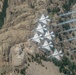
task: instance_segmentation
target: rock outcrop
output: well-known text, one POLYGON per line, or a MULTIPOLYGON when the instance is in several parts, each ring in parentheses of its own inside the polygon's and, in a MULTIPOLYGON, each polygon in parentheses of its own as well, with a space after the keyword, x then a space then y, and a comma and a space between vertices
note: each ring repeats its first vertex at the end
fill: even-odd
POLYGON ((15 45, 15 46, 11 48, 11 53, 10 54, 13 67, 14 66, 19 66, 23 64, 25 60, 25 53, 22 46, 24 45, 20 44, 19 45, 15 45))

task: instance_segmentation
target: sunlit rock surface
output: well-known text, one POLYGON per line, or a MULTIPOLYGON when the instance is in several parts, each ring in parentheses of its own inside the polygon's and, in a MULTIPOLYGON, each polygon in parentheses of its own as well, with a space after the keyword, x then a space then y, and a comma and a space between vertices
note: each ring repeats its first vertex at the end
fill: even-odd
POLYGON ((23 65, 23 64, 25 60, 25 53, 23 49, 21 44, 17 45, 15 45, 15 46, 11 48, 11 57, 12 65, 14 66, 18 66, 23 65))

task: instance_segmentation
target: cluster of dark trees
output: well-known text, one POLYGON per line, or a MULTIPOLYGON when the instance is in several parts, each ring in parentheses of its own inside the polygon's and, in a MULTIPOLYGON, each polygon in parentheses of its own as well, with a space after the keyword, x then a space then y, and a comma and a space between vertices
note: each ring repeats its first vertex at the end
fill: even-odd
POLYGON ((70 61, 69 58, 65 56, 64 55, 61 61, 56 60, 58 59, 52 58, 52 60, 45 57, 47 56, 43 55, 39 55, 37 52, 35 55, 35 56, 31 55, 32 60, 37 62, 39 64, 43 66, 44 67, 45 67, 42 63, 42 61, 40 60, 49 61, 51 62, 52 61, 55 65, 59 67, 60 74, 61 73, 63 73, 67 75, 76 75, 76 64, 75 63, 71 61, 72 60, 72 56, 71 59, 70 61))
POLYGON ((52 12, 53 14, 56 13, 60 12, 60 8, 58 7, 56 7, 52 9, 48 8, 47 9, 48 13, 52 12))
MULTIPOLYGON (((71 6, 75 4, 76 2, 76 0, 65 0, 65 2, 62 7, 63 7, 64 11, 66 12, 70 11, 71 6)), ((54 13, 58 13, 60 10, 60 8, 56 7, 52 9, 48 8, 47 10, 49 14, 51 12, 54 13)), ((49 1, 52 3, 53 3, 52 0, 49 1)))
POLYGON ((33 62, 34 61, 38 63, 38 64, 43 66, 44 67, 43 63, 42 65, 42 60, 46 61, 50 61, 50 59, 47 59, 45 55, 41 55, 37 53, 36 52, 35 56, 29 54, 31 57, 32 58, 27 60, 30 62, 33 62))
POLYGON ((66 3, 62 5, 64 6, 62 6, 65 12, 71 11, 70 10, 71 6, 75 4, 76 2, 76 0, 67 0, 64 2, 66 3))
POLYGON ((61 73, 63 73, 67 75, 76 75, 76 64, 74 62, 70 62, 72 61, 67 58, 69 57, 64 56, 62 59, 62 61, 58 61, 57 59, 53 58, 52 60, 55 65, 59 67, 60 74, 61 73))
POLYGON ((26 71, 25 73, 26 69, 27 68, 22 68, 20 71, 20 72, 22 75, 26 75, 26 71))
POLYGON ((37 53, 36 52, 35 56, 32 56, 32 60, 36 61, 37 63, 42 65, 42 61, 41 60, 47 61, 45 60, 47 60, 45 56, 44 55, 40 55, 37 53))
POLYGON ((66 24, 61 26, 66 30, 70 29, 70 28, 69 24, 66 24))

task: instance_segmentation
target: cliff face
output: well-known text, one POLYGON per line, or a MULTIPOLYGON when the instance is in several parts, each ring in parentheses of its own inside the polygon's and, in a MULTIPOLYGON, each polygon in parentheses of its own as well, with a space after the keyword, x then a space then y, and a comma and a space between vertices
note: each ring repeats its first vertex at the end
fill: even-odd
MULTIPOLYGON (((62 6, 64 3, 64 1, 55 0, 51 1, 53 0, 8 0, 8 7, 6 11, 6 16, 4 20, 4 25, 3 25, 1 30, 0 31, 0 55, 1 69, 4 69, 2 68, 5 64, 9 65, 9 64, 13 66, 13 67, 15 66, 19 66, 24 63, 24 61, 26 54, 19 55, 21 49, 22 53, 23 53, 24 50, 25 53, 28 52, 33 53, 36 48, 35 44, 34 43, 32 47, 29 41, 29 37, 30 38, 32 33, 31 32, 32 28, 33 30, 35 26, 41 13, 45 13, 45 14, 53 12, 53 13, 55 12, 53 8, 59 7, 56 9, 60 9, 59 13, 60 12, 63 12, 62 6), (18 56, 23 58, 22 59, 16 58, 14 58, 18 56), (18 49, 18 50, 16 53, 15 50, 16 50, 18 49), (12 52, 13 51, 15 52, 12 52), (19 61, 16 61, 17 60, 19 61)), ((55 17, 56 17, 57 14, 56 13, 52 16, 55 17)), ((15 74, 11 74, 9 75, 13 75, 15 74)), ((56 22, 56 19, 55 20, 56 22)), ((8 66, 7 67, 8 69, 8 66)))

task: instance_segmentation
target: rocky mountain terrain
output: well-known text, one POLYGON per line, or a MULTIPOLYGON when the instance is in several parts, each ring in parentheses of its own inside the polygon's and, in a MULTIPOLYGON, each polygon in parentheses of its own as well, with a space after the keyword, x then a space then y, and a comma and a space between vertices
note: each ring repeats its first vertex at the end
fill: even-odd
MULTIPOLYGON (((3 23, 0 24, 1 27, 0 32, 0 73, 1 73, 0 75, 25 75, 25 72, 26 74, 27 75, 64 75, 64 74, 59 72, 57 67, 51 62, 47 62, 43 60, 42 61, 42 65, 40 65, 36 62, 32 60, 31 59, 30 53, 31 55, 36 55, 34 54, 39 53, 39 50, 37 49, 37 45, 30 41, 29 40, 31 37, 33 33, 31 32, 35 27, 39 18, 42 13, 47 14, 53 19, 49 27, 53 29, 55 33, 61 31, 65 30, 66 26, 63 29, 63 27, 62 26, 58 27, 53 27, 53 25, 55 25, 60 22, 61 22, 60 20, 64 21, 65 20, 69 20, 71 18, 75 18, 76 16, 76 14, 73 14, 65 19, 58 16, 58 14, 66 12, 73 10, 75 10, 76 8, 75 0, 74 0, 70 3, 71 0, 0 0, 0 16, 1 14, 0 19, 3 23), (25 71, 26 69, 26 72, 25 71)), ((57 48, 60 49, 62 48, 64 51, 66 55, 68 50, 76 49, 76 40, 75 40, 70 43, 71 42, 68 42, 61 44, 56 45, 57 48)), ((74 37, 76 33, 75 30, 74 32, 68 33, 65 35, 61 34, 56 36, 55 43, 60 41, 59 37, 62 39, 60 40, 66 39, 70 37, 74 37)), ((71 25, 67 25, 67 27, 73 28, 71 27, 76 27, 76 24, 74 23, 69 24, 71 25)), ((76 61, 75 59, 72 61, 76 61)), ((74 58, 76 57, 74 56, 73 56, 74 58)), ((34 58, 33 56, 32 57, 34 58)))

